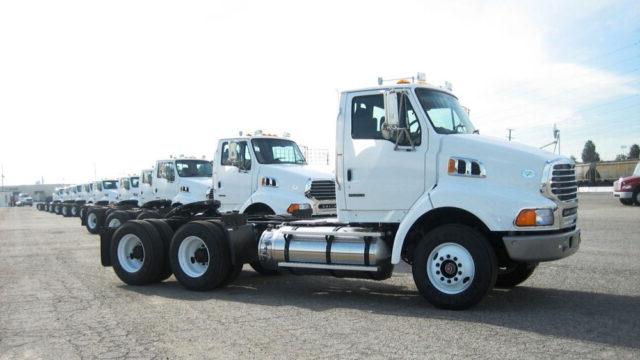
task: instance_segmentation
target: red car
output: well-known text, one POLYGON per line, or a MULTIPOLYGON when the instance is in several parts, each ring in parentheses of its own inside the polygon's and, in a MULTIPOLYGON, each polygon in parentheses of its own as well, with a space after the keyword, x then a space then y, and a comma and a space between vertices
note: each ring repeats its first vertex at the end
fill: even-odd
POLYGON ((625 205, 640 205, 640 161, 636 166, 634 171, 631 176, 621 178, 614 182, 613 191, 614 197, 619 198, 620 202, 625 205))

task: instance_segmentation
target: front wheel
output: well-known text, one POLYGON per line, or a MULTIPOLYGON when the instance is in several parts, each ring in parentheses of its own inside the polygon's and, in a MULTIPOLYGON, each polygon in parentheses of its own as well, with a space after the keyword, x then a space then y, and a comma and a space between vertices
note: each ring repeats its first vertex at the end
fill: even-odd
POLYGON ((456 224, 447 224, 438 227, 428 233, 418 244, 415 250, 412 270, 415 283, 419 291, 424 298, 436 307, 455 310, 466 309, 480 302, 493 287, 496 281, 498 269, 496 257, 493 249, 483 234, 468 226, 456 224))
POLYGON ((626 206, 633 205, 633 199, 619 199, 620 203, 626 206))
POLYGON ((531 276, 538 265, 538 263, 530 263, 524 262, 522 263, 515 263, 508 266, 504 268, 500 268, 497 278, 495 286, 502 288, 512 288, 518 285, 526 280, 531 276))
POLYGON ((633 194, 633 202, 636 206, 640 206, 640 189, 636 190, 635 190, 633 194))

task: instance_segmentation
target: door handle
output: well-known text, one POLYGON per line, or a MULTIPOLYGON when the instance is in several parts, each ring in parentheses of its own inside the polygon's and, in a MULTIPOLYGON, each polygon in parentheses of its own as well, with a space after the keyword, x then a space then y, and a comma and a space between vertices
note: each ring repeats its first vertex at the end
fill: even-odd
POLYGON ((349 169, 347 171, 347 181, 351 181, 352 179, 352 171, 353 170, 349 169))
POLYGON ((221 188, 221 183, 219 180, 217 184, 218 188, 221 188))
POLYGON ((154 192, 157 193, 158 191, 156 187, 154 192))

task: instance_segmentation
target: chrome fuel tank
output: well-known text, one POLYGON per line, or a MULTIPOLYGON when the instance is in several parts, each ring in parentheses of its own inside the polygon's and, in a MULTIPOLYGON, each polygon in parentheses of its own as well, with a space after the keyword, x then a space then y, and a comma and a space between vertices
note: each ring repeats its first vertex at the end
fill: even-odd
POLYGON ((324 264, 360 266, 376 266, 389 259, 390 255, 389 247, 383 239, 383 233, 357 227, 340 227, 318 226, 297 227, 288 225, 264 231, 260 239, 258 247, 260 262, 273 266, 279 263, 295 263, 324 264))

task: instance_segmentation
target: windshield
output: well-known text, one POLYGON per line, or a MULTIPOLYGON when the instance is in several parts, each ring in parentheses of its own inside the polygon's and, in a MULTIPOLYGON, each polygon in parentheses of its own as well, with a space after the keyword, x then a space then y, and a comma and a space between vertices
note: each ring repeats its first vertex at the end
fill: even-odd
POLYGON ((420 103, 436 132, 442 134, 472 134, 475 130, 470 120, 467 113, 458 102, 456 98, 450 95, 440 91, 422 88, 417 88, 416 94, 420 103))
POLYGON ((306 161, 300 150, 295 142, 290 140, 278 139, 261 138, 259 139, 252 139, 252 144, 255 155, 259 163, 264 164, 306 164, 306 161))
POLYGON ((634 171, 633 174, 635 176, 640 176, 640 161, 636 166, 634 171))
POLYGON ((138 188, 139 184, 139 177, 132 177, 130 178, 131 184, 131 186, 134 188, 138 188))
POLYGON ((103 181, 102 184, 103 184, 103 188, 104 190, 108 190, 117 189, 117 182, 115 181, 103 181))
POLYGON ((179 160, 175 162, 178 174, 181 177, 212 177, 212 166, 211 162, 204 160, 179 160))

